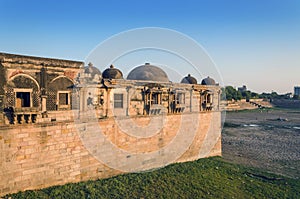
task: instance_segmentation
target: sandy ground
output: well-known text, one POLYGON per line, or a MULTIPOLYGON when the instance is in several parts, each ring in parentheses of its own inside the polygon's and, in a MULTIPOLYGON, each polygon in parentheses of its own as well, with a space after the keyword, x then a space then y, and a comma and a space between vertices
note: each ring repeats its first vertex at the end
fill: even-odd
POLYGON ((270 110, 254 110, 234 112, 226 112, 226 121, 222 133, 222 142, 223 158, 227 161, 259 168, 272 173, 275 173, 298 179, 300 178, 300 110, 276 109, 270 110))

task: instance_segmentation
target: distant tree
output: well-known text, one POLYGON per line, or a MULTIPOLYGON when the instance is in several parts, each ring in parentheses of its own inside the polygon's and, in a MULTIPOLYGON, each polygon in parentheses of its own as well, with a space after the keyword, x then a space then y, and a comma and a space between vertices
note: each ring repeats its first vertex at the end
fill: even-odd
POLYGON ((236 94, 236 100, 241 100, 243 97, 242 93, 239 91, 237 91, 236 94))
POLYGON ((300 100, 300 96, 298 95, 294 95, 293 98, 295 100, 300 100))
POLYGON ((230 86, 226 86, 225 89, 226 99, 229 100, 241 100, 243 97, 240 91, 237 91, 234 87, 230 86))
POLYGON ((237 100, 237 90, 231 86, 227 86, 225 87, 226 99, 229 100, 237 100))
POLYGON ((259 98, 259 94, 254 92, 251 92, 251 97, 252 99, 256 99, 259 98))
MULTIPOLYGON (((279 95, 277 92, 273 91, 270 93, 266 93, 264 92, 260 94, 253 92, 249 91, 251 90, 244 91, 240 91, 236 90, 233 86, 227 86, 224 88, 222 88, 222 92, 226 94, 226 99, 229 100, 239 100, 244 99, 248 100, 253 99, 258 99, 258 98, 262 99, 266 99, 270 100, 275 99, 291 99, 292 93, 288 93, 279 95)), ((293 99, 300 99, 300 97, 298 96, 294 96, 293 99)))
POLYGON ((274 99, 278 98, 278 96, 277 92, 272 91, 270 96, 272 99, 276 98, 274 99))
POLYGON ((291 92, 284 94, 284 98, 287 99, 291 99, 293 95, 292 94, 291 92))
POLYGON ((270 100, 275 99, 291 99, 292 93, 288 93, 279 95, 278 93, 273 91, 274 92, 268 93, 263 93, 259 95, 259 98, 270 99, 270 100))
POLYGON ((251 98, 251 91, 246 91, 241 93, 243 98, 243 99, 250 100, 251 98))
POLYGON ((271 99, 271 95, 272 94, 268 93, 262 92, 264 93, 259 94, 259 98, 266 99, 271 99))

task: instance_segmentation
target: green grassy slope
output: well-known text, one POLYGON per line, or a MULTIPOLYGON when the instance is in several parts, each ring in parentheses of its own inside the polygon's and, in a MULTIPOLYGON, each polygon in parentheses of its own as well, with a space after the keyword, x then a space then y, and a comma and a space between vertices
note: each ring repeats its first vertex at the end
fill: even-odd
POLYGON ((121 175, 107 179, 68 184, 61 186, 52 187, 40 190, 21 192, 6 196, 14 198, 300 198, 299 189, 300 191, 300 181, 262 172, 258 170, 224 162, 219 156, 213 158, 201 159, 197 161, 184 163, 173 164, 161 169, 150 172, 142 173, 137 173, 121 175))

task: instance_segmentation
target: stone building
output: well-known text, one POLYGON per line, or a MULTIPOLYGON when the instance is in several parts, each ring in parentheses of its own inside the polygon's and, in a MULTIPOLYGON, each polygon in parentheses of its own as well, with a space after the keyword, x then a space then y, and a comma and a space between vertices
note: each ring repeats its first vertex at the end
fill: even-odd
POLYGON ((0 120, 0 196, 10 193, 32 189, 38 189, 50 186, 101 178, 105 178, 123 173, 159 168, 171 163, 189 161, 211 156, 221 155, 221 131, 220 88, 213 79, 208 77, 202 80, 200 85, 190 73, 176 83, 169 81, 168 75, 160 68, 149 63, 134 68, 125 79, 121 70, 111 66, 101 72, 90 63, 86 67, 84 62, 26 56, 0 53, 0 120), (153 130, 154 134, 148 134, 144 137, 137 135, 140 129, 153 130), (120 149, 115 153, 116 148, 120 149))
POLYGON ((0 118, 0 124, 14 124, 35 123, 71 119, 72 114, 71 110, 79 110, 82 114, 92 107, 96 110, 99 118, 104 118, 112 116, 158 115, 161 114, 171 114, 191 112, 219 111, 220 107, 220 89, 212 78, 206 78, 198 85, 197 80, 189 74, 182 79, 180 83, 174 83, 170 82, 166 73, 161 69, 148 63, 137 67, 132 70, 125 79, 121 71, 112 65, 101 73, 99 70, 90 63, 85 68, 83 62, 72 61, 44 58, 16 55, 0 53, 0 73, 1 77, 0 88, 0 107, 3 111, 0 118))
MULTIPOLYGON (((83 86, 80 84, 76 85, 86 94, 79 95, 82 97, 80 101, 85 103, 89 99, 83 99, 83 96, 88 96, 87 93, 93 93, 86 91, 92 88, 97 88, 96 93, 92 94, 94 107, 99 115, 99 118, 115 116, 119 117, 124 116, 172 114, 192 112, 215 111, 219 111, 220 107, 220 89, 212 78, 205 78, 199 86, 196 79, 190 75, 190 74, 182 79, 181 83, 171 83, 166 73, 158 67, 147 63, 133 69, 128 75, 127 79, 123 79, 123 73, 112 65, 103 72, 101 84, 86 84, 83 86)), ((85 112, 87 108, 87 104, 81 104, 81 112, 85 112)))
POLYGON ((72 93, 72 88, 75 83, 75 80, 80 69, 83 65, 83 62, 53 59, 27 56, 0 53, 0 107, 3 112, 0 118, 0 124, 31 123, 46 121, 47 114, 52 114, 57 115, 71 109, 76 105, 71 103, 73 98, 72 93))
POLYGON ((238 87, 238 91, 242 93, 247 91, 247 89, 246 85, 241 86, 243 87, 238 87))

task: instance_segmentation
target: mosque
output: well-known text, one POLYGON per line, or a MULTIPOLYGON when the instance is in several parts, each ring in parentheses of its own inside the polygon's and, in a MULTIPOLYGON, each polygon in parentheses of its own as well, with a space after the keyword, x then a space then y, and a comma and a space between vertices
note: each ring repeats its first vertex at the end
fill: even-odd
POLYGON ((121 70, 112 65, 106 69, 102 73, 90 63, 86 66, 84 62, 0 53, 0 130, 0 197, 10 193, 32 189, 39 189, 51 186, 109 177, 124 173, 150 170, 163 167, 169 164, 196 160, 202 158, 221 155, 221 131, 220 86, 210 77, 205 78, 199 83, 192 75, 188 74, 176 83, 170 81, 167 74, 160 68, 149 63, 134 67, 125 79, 121 70))
POLYGON ((56 121, 68 118, 63 116, 64 114, 68 115, 68 111, 75 110, 80 110, 82 113, 92 108, 96 110, 98 119, 114 116, 134 116, 168 114, 173 114, 193 112, 220 111, 220 88, 212 78, 208 77, 202 80, 200 84, 193 76, 189 74, 178 83, 171 82, 165 72, 160 68, 149 63, 144 64, 136 67, 124 78, 121 70, 116 68, 112 65, 101 73, 99 70, 90 63, 86 66, 81 62, 34 57, 1 53, 0 56, 0 73, 1 77, 0 88, 0 107, 3 111, 2 116, 0 118, 0 124, 20 124, 33 123, 47 121, 56 121))

